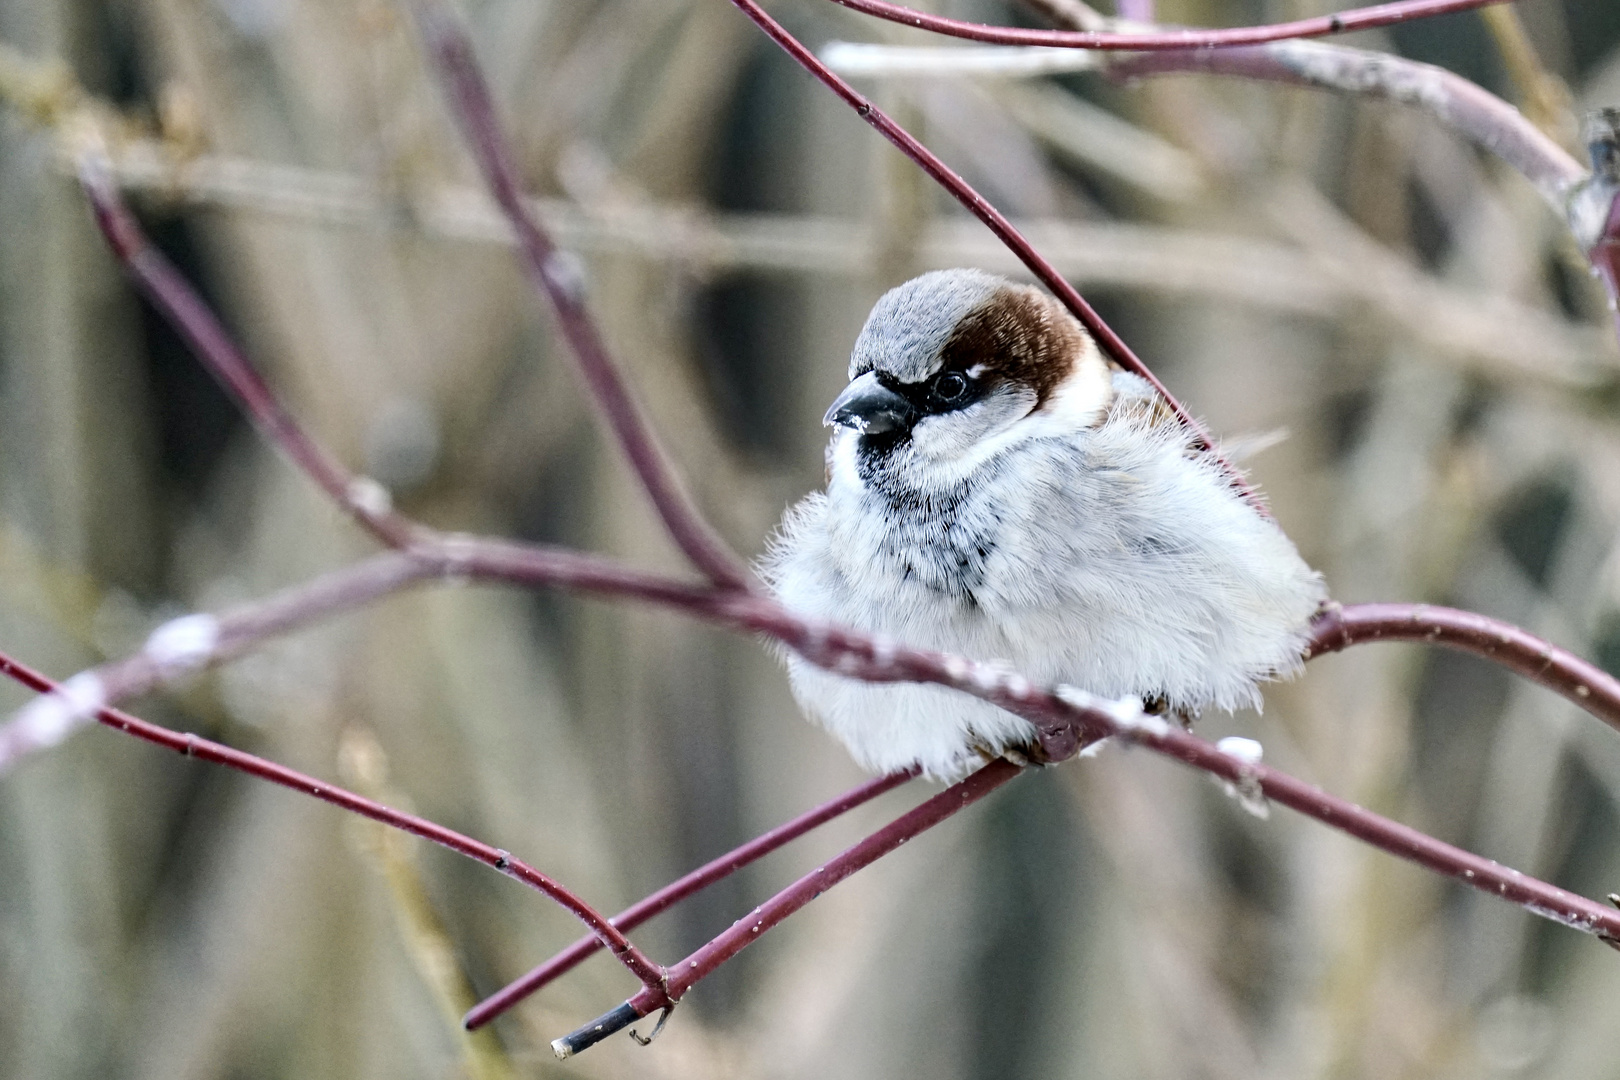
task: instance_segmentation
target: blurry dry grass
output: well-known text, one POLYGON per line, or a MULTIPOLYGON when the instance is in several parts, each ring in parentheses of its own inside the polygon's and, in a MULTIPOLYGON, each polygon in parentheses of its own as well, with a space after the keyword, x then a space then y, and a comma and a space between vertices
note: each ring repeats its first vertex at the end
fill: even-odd
MULTIPOLYGON (((0 1076, 660 1076, 681 1077, 1616 1077, 1617 957, 1593 942, 1461 891, 1287 814, 1253 822, 1201 779, 1140 755, 1110 754, 1031 777, 829 894, 697 991, 650 1050, 620 1038, 560 1067, 545 1041, 624 997, 627 980, 600 958, 470 1045, 450 1021, 470 987, 486 992, 576 936, 570 921, 518 887, 434 850, 377 839, 334 811, 94 731, 0 781, 0 1076)), ((1069 77, 1040 83, 892 83, 876 92, 1016 218, 1218 432, 1291 434, 1252 462, 1282 521, 1342 599, 1441 599, 1513 621, 1610 665, 1620 664, 1620 365, 1597 298, 1557 224, 1522 182, 1422 121, 1383 105, 1189 77, 1120 88, 1069 77)), ((313 431, 433 523, 573 542, 673 568, 675 559, 614 452, 603 445, 456 146, 400 12, 381 0, 22 0, 0 7, 0 38, 31 56, 65 58, 88 87, 149 124, 120 166, 168 250, 205 282, 313 431)), ((820 481, 820 410, 840 384, 848 345, 878 291, 925 267, 1012 261, 716 0, 479 0, 467 4, 548 221, 589 261, 594 307, 701 498, 738 547, 756 552, 786 503, 820 481)), ((762 650, 657 612, 465 589, 401 598, 248 659, 147 711, 320 774, 382 784, 429 816, 510 848, 612 908, 855 780, 842 751, 800 719, 762 650)), ((288 584, 363 550, 352 529, 243 428, 172 337, 133 301, 96 239, 47 133, 0 117, 0 645, 60 675, 130 648, 158 618, 288 584)), ((1254 734, 1282 768, 1560 884, 1599 896, 1620 887, 1620 744, 1557 700, 1465 659, 1381 646, 1319 661, 1260 716, 1206 718, 1206 732, 1254 734)), ((1608 0, 1526 0, 1522 30, 1461 15, 1376 40, 1486 81, 1562 132, 1560 85, 1585 106, 1620 102, 1620 15, 1608 0)), ((637 935, 664 957, 690 947, 908 798, 901 794, 774 858, 637 935)), ((1161 1, 1165 19, 1225 24, 1315 13, 1313 2, 1161 1)), ((914 39, 809 0, 777 8, 810 38, 914 39)))

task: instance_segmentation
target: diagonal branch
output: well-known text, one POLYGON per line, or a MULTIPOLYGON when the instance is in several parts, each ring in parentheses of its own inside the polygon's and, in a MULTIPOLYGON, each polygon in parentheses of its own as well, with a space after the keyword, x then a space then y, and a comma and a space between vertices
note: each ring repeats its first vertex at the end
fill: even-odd
POLYGON ((1097 340, 1104 352, 1122 367, 1147 379, 1179 418, 1231 476, 1233 485, 1262 513, 1268 513, 1260 497, 1235 466, 1220 454, 1205 427, 1170 393, 1146 365, 1068 281, 1029 242, 1003 214, 901 126, 829 68, 754 0, 732 0, 733 4, 803 68, 820 81, 991 230, 1060 301, 1068 308, 1097 340))
MULTIPOLYGON (((956 784, 939 793, 776 894, 705 945, 668 969, 668 1002, 677 1002, 685 992, 758 938, 835 885, 1013 779, 1022 770, 1000 758, 956 784)), ((551 1043, 557 1057, 564 1060, 656 1010, 673 1007, 655 994, 643 991, 596 1020, 551 1043)))
MULTIPOLYGON (((899 786, 918 775, 914 769, 875 778, 763 834, 691 872, 640 901, 612 919, 614 925, 628 932, 675 904, 823 824, 899 786)), ((599 940, 589 934, 489 997, 467 1013, 463 1025, 469 1030, 478 1030, 529 996, 569 971, 602 948, 599 940)))
POLYGON ((1311 41, 1282 41, 1257 46, 1128 54, 1107 54, 1033 46, 940 47, 875 45, 845 42, 830 42, 820 53, 827 64, 841 74, 870 77, 944 76, 986 76, 1021 78, 1072 72, 1099 72, 1121 80, 1166 74, 1203 73, 1315 88, 1349 95, 1387 99, 1423 112, 1523 174, 1561 215, 1568 216, 1570 195, 1587 175, 1587 169, 1511 104, 1469 80, 1441 67, 1377 51, 1311 41))
POLYGON ((190 344, 194 353, 243 408, 261 434, 382 543, 399 548, 410 541, 411 525, 392 511, 387 491, 374 481, 353 475, 310 437, 285 408, 193 287, 148 239, 125 204, 102 149, 92 147, 79 156, 79 178, 98 225, 109 246, 148 299, 190 344))
POLYGON ((531 281, 548 299, 594 399, 677 545, 714 583, 738 589, 750 589, 748 573, 698 511, 608 353, 587 307, 582 267, 573 256, 556 248, 537 222, 520 189, 512 153, 500 129, 489 90, 461 22, 438 0, 417 0, 415 10, 420 33, 440 75, 459 126, 492 193, 516 234, 524 268, 531 281))
MULTIPOLYGON (((94 718, 106 726, 186 756, 221 765, 317 799, 435 843, 495 869, 548 896, 580 919, 638 980, 655 998, 661 991, 665 973, 628 940, 622 931, 565 886, 501 849, 494 848, 435 823, 395 809, 284 766, 189 733, 176 732, 113 708, 104 701, 93 706, 94 718)), ((0 652, 0 674, 47 696, 59 694, 67 688, 0 652)))

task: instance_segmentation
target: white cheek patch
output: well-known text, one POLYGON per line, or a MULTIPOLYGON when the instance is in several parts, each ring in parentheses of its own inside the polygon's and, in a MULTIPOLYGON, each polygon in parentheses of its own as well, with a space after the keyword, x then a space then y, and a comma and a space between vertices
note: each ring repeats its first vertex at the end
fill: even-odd
POLYGON ((1036 415, 1050 419, 1066 429, 1075 430, 1092 426, 1100 420, 1113 401, 1115 394, 1110 373, 1094 343, 1088 341, 1085 350, 1070 375, 1054 388, 1036 415))

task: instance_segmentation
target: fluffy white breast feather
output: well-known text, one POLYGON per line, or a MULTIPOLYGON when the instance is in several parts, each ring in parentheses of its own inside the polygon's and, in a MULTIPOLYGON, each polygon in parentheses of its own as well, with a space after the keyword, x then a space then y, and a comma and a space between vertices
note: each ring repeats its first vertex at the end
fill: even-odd
MULTIPOLYGON (((1186 714, 1258 704, 1257 682, 1298 670, 1309 621, 1325 597, 1324 586, 1276 525, 1247 502, 1211 455, 1191 450, 1189 434, 1141 378, 1111 370, 1080 325, 1046 295, 975 271, 945 271, 909 281, 880 300, 853 351, 851 387, 828 414, 840 427, 828 450, 829 486, 790 509, 762 569, 783 604, 804 615, 890 636, 907 644, 1007 663, 1034 681, 1072 685, 1108 697, 1134 695, 1186 714)), ((957 692, 918 684, 874 684, 843 678, 789 656, 790 677, 799 702, 868 769, 887 772, 917 763, 932 778, 957 778, 990 755, 1020 752, 1034 743, 1034 728, 1019 717, 957 692)))

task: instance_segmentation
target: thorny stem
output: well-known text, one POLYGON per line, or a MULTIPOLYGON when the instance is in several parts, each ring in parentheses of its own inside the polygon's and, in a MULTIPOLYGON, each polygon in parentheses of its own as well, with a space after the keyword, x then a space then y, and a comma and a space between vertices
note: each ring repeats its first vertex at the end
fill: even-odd
POLYGON ((936 15, 885 0, 832 0, 838 4, 881 19, 953 37, 996 44, 1048 46, 1121 51, 1147 51, 1201 49, 1250 45, 1378 28, 1419 18, 1484 7, 1505 0, 1406 0, 1273 25, 1223 29, 1163 28, 1151 32, 1029 29, 993 26, 936 15))
MULTIPOLYGON (((628 932, 675 904, 823 824, 907 782, 918 774, 915 769, 875 778, 726 853, 641 900, 612 919, 614 925, 628 932)), ((574 968, 601 948, 600 940, 588 934, 515 981, 478 1003, 463 1019, 467 1030, 478 1030, 527 997, 574 968)))
POLYGON ((420 0, 414 5, 421 35, 438 69, 458 123, 494 197, 516 234, 523 265, 532 282, 548 299, 596 403, 673 538, 687 557, 717 585, 749 590, 749 574, 698 511, 609 355, 587 306, 583 270, 575 257, 554 247, 523 198, 510 148, 502 133, 488 88, 461 21, 438 0, 420 0))
MULTIPOLYGON (((180 733, 140 719, 107 704, 95 709, 95 718, 104 725, 186 756, 218 764, 314 798, 437 844, 489 866, 551 898, 579 918, 655 997, 662 985, 664 973, 636 947, 609 920, 566 887, 503 850, 494 848, 430 821, 394 809, 334 785, 248 753, 187 733, 180 733)), ((0 674, 43 694, 55 693, 59 684, 0 652, 0 674)))
POLYGON ((1219 452, 1205 427, 1171 394, 1146 365, 1070 283, 1027 240, 1003 214, 913 136, 828 67, 753 0, 732 0, 733 4, 811 75, 818 79, 990 229, 1082 323, 1112 360, 1149 381, 1202 447, 1208 450, 1229 474, 1233 485, 1260 513, 1270 515, 1261 498, 1236 467, 1219 452))

